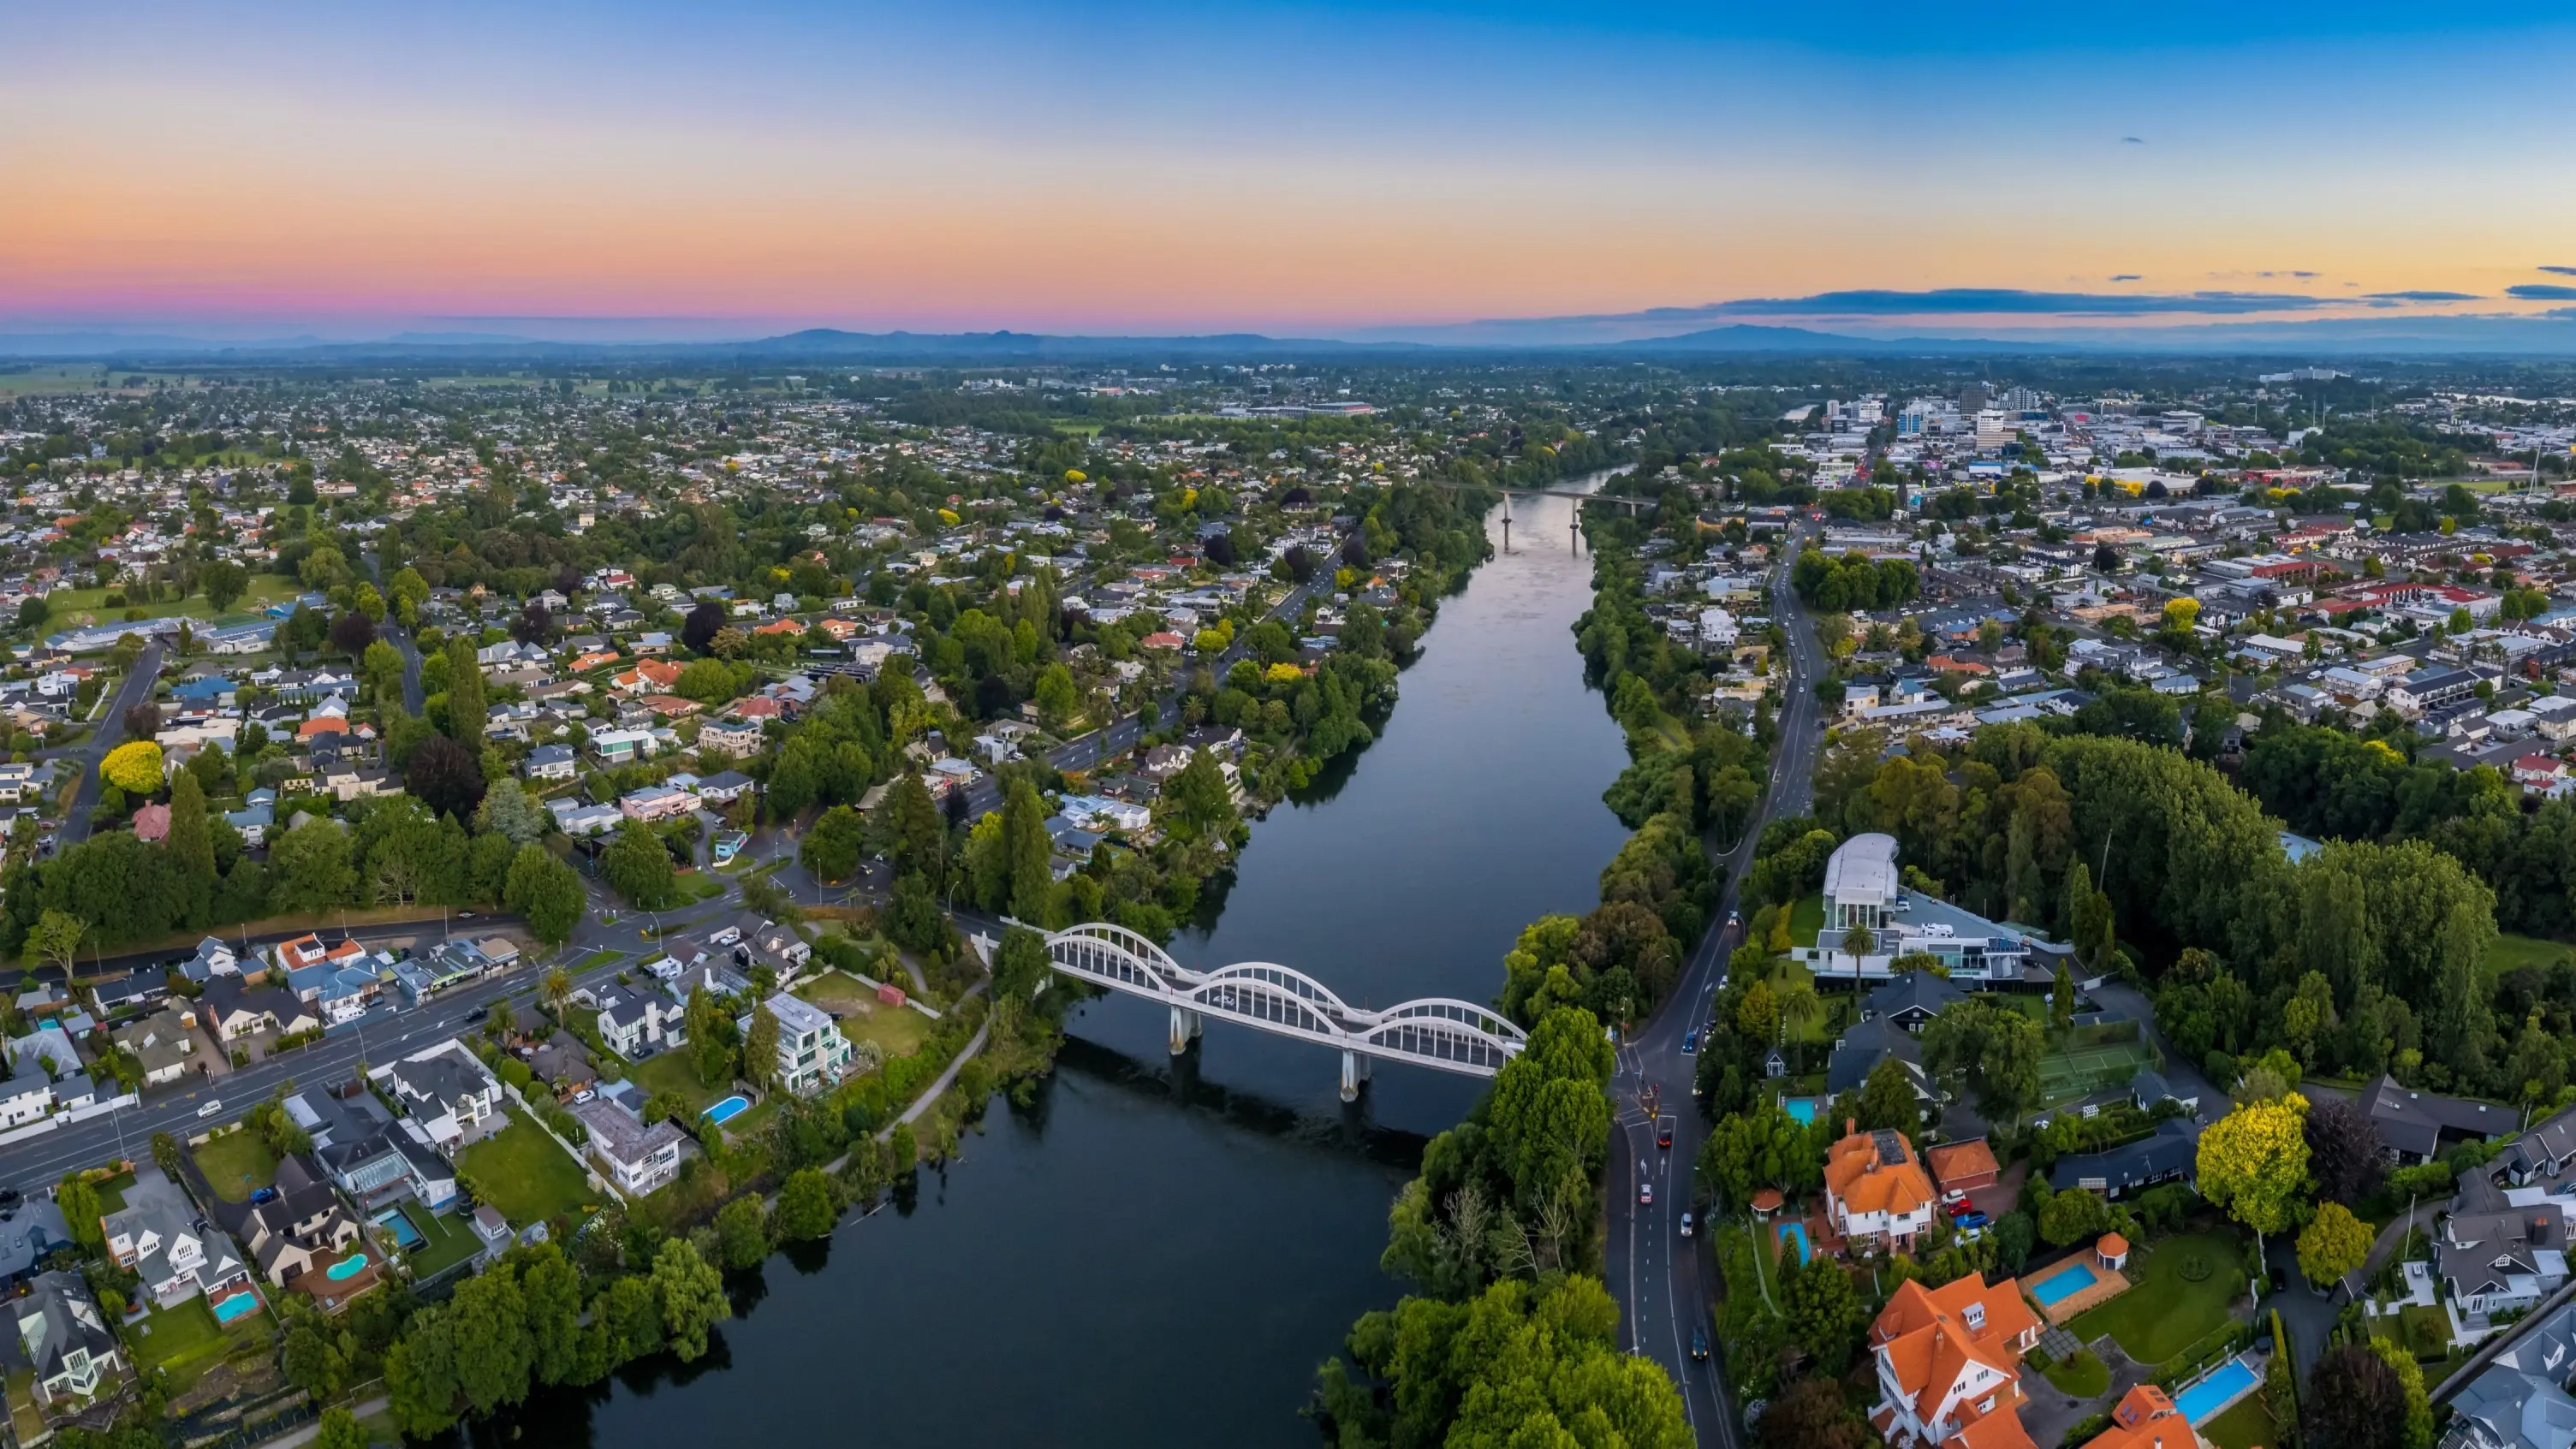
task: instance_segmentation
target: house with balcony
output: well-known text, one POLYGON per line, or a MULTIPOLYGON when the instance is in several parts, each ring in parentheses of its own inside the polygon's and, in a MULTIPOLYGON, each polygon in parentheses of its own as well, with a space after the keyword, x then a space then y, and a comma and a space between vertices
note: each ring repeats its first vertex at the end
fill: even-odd
POLYGON ((1885 1128, 1862 1133, 1847 1121, 1846 1135, 1831 1146, 1824 1171, 1827 1213, 1836 1235, 1847 1241, 1882 1246, 1895 1251, 1910 1251, 1918 1237, 1930 1229, 1938 1195, 1905 1134, 1885 1128))
POLYGON ((2434 1247, 2435 1268, 2453 1324, 2455 1342, 2472 1341, 2492 1328, 2495 1316, 2529 1309, 2567 1282, 2567 1216, 2558 1201, 2542 1201, 2490 1210, 2454 1212, 2444 1219, 2434 1247))
POLYGON ((125 1207, 100 1219, 106 1251, 115 1264, 137 1274, 140 1291, 165 1310, 200 1294, 212 1297, 247 1281, 249 1272, 223 1233, 199 1226, 200 1220, 181 1190, 151 1163, 137 1165, 135 1182, 125 1190, 125 1207))
POLYGON ((671 1180, 677 1173, 685 1134, 667 1119, 647 1125, 620 1100, 600 1096, 570 1109, 588 1131, 587 1151, 607 1179, 629 1195, 649 1194, 671 1180))
POLYGON ((40 1410, 66 1409, 93 1400, 114 1383, 125 1366, 120 1347, 82 1274, 75 1270, 59 1270, 35 1275, 23 1296, 10 1301, 8 1312, 16 1331, 0 1353, 0 1361, 29 1373, 29 1393, 40 1410))
POLYGON ((847 1074, 854 1050, 832 1017, 816 1006, 781 991, 764 1003, 779 1023, 776 1077, 780 1087, 799 1096, 811 1096, 837 1083, 847 1074))
POLYGON ((450 1157, 460 1147, 498 1130, 505 1122, 499 1115, 500 1085, 459 1041, 449 1040, 371 1072, 369 1077, 398 1102, 410 1120, 420 1123, 434 1146, 450 1157))
POLYGON ((435 1149, 424 1125, 414 1118, 397 1119, 360 1084, 353 1083, 338 1091, 312 1089, 288 1097, 284 1104, 287 1116, 312 1137, 314 1161, 362 1212, 371 1212, 414 1198, 433 1210, 446 1206, 457 1194, 454 1169, 435 1149))
POLYGON ((1995 984, 2049 981, 2061 961, 2072 961, 2072 950, 2026 929, 1989 920, 1950 903, 1900 885, 1894 838, 1874 832, 1856 835, 1837 848, 1828 861, 1823 889, 1823 924, 1813 942, 1794 947, 1793 956, 1811 968, 1819 984, 1840 981, 1860 988, 1892 981, 1897 959, 1914 955, 1939 962, 1950 986, 1970 989, 1995 984), (1865 948, 1855 953, 1851 948, 1856 930, 1869 937, 1865 948))
POLYGON ((604 997, 594 1021, 605 1046, 632 1062, 685 1043, 685 1006, 650 993, 629 990, 604 997))

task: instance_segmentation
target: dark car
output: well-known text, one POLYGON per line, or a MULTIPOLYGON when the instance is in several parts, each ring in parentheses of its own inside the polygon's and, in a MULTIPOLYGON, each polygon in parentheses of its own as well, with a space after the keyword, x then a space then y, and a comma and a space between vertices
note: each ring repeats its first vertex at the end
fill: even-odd
POLYGON ((1668 1122, 1659 1125, 1657 1137, 1657 1144, 1659 1148, 1668 1149, 1673 1145, 1673 1126, 1668 1122))
POLYGON ((1710 1358, 1705 1328, 1695 1328, 1691 1344, 1690 1353, 1693 1362, 1705 1362, 1710 1358))
POLYGON ((469 1022, 481 1022, 488 1018, 488 1008, 478 1006, 468 1013, 465 1019, 469 1022))

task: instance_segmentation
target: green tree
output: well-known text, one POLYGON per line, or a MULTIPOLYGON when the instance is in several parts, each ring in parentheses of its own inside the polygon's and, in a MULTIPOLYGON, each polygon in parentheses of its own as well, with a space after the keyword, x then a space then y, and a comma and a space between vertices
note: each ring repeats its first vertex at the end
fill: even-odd
POLYGON ((849 878, 857 871, 865 840, 865 820, 848 805, 836 805, 824 811, 806 832, 800 847, 800 861, 818 880, 838 882, 849 878))
POLYGON ((767 1001, 763 1001, 754 1008, 741 1050, 742 1076, 765 1090, 773 1086, 779 1067, 778 1047, 781 1026, 767 1001))
POLYGON ((1046 809, 1032 786, 1025 779, 1012 782, 1002 814, 1002 845, 1008 864, 1010 887, 1008 909, 1014 918, 1040 928, 1050 925, 1053 846, 1045 828, 1046 809))
POLYGON ((1794 1263, 1792 1255, 1781 1255, 1780 1307, 1794 1341, 1805 1347, 1828 1376, 1840 1376, 1859 1347, 1870 1320, 1870 1310, 1839 1260, 1819 1254, 1801 1266, 1794 1263))
POLYGON ((369 1439, 349 1408, 334 1406, 324 1410, 320 1416, 314 1441, 315 1449, 369 1449, 369 1439))
POLYGON ((476 830, 499 833, 516 845, 525 845, 541 840, 551 826, 548 812, 529 796, 519 782, 505 775, 491 781, 473 817, 476 830))
POLYGON ((636 907, 658 910, 671 901, 675 874, 671 859, 660 838, 639 820, 623 820, 601 856, 601 870, 611 886, 636 907))
POLYGON ((689 1240, 676 1237, 665 1242, 655 1257, 650 1282, 662 1309, 662 1322, 670 1348, 682 1362, 690 1362, 705 1354, 709 1330, 732 1314, 719 1271, 704 1261, 689 1240))
POLYGON ((701 1086, 712 1088, 723 1082, 735 1059, 723 1021, 723 1012, 712 993, 702 985, 692 986, 684 1012, 684 1025, 701 1086))
POLYGON ((948 828, 918 771, 906 770, 896 776, 878 813, 886 820, 885 851, 898 873, 916 873, 936 886, 945 881, 948 828))
POLYGON ((288 1381, 319 1401, 335 1397, 346 1383, 348 1364, 329 1334, 311 1315, 299 1316, 285 1331, 279 1364, 288 1381))
POLYGON ((1816 1142, 1816 1134, 1793 1118, 1774 1101, 1757 1110, 1731 1114, 1718 1120, 1702 1146, 1697 1165, 1703 1182, 1722 1191, 1720 1200, 1729 1210, 1742 1209, 1761 1188, 1769 1186, 1792 1192, 1820 1182, 1823 1156, 1816 1142))
POLYGON ((1073 716, 1080 707, 1078 693, 1069 672, 1062 663, 1048 665, 1039 672, 1035 684, 1033 697, 1042 719, 1050 730, 1060 730, 1073 716))
POLYGON ((1194 752, 1185 767, 1164 786, 1162 798, 1175 837, 1186 840, 1208 836, 1229 837, 1239 822, 1229 788, 1212 753, 1203 749, 1194 752))
POLYGON ((2307 1202, 2309 1149, 2304 1136, 2305 1099, 2294 1091, 2278 1099, 2242 1104, 2203 1131, 2197 1147, 2196 1164, 2199 1192, 2261 1238, 2288 1231, 2297 1222, 2307 1202))
POLYGON ((1935 1016, 1922 1033, 1924 1066, 1938 1079, 1964 1084, 1988 1119, 2000 1122, 2015 1120, 2038 1098, 2039 1062, 2045 1046, 2040 1027, 2027 1016, 1973 997, 1935 1016))
POLYGON ((395 573, 389 583, 392 609, 398 619, 407 627, 416 627, 418 609, 429 597, 430 589, 423 577, 413 568, 407 566, 395 573))
POLYGON ((472 638, 460 635, 447 643, 448 678, 447 691, 448 735, 460 743, 480 750, 488 712, 488 703, 485 685, 472 638))
POLYGON ((2408 1347, 2394 1340, 2373 1337, 2368 1345, 2392 1370, 2400 1387, 2404 1408, 2396 1449, 2430 1449, 2434 1442, 2433 1415, 2420 1364, 2408 1347))
POLYGON ((454 1343, 456 1377, 460 1388, 477 1413, 488 1413, 499 1406, 524 1400, 536 1354, 523 1291, 516 1274, 505 1265, 463 1282, 447 1304, 449 1326, 454 1343))
POLYGON ((2052 1027, 2061 1033, 2071 1029, 2076 1001, 2075 989, 2071 973, 2066 963, 2061 961, 2056 968, 2051 994, 2050 1018, 2052 1027))
POLYGON ((791 1174, 782 1186, 772 1225, 781 1241, 806 1241, 830 1236, 841 1208, 834 1181, 819 1169, 809 1167, 791 1174))
POLYGON ((1487 1127, 1497 1157, 1522 1207, 1537 1211, 1586 1185, 1606 1153, 1611 1109, 1604 1091, 1612 1066, 1611 1049, 1596 1018, 1577 1007, 1553 1009, 1531 1032, 1527 1047, 1499 1072, 1487 1104, 1487 1127))
POLYGON ((719 1247, 725 1268, 741 1270, 757 1267, 767 1256, 769 1244, 762 1203, 757 1194, 746 1194, 729 1202, 717 1214, 715 1225, 719 1247))
POLYGON ((100 1200, 96 1190, 81 1172, 75 1171, 66 1175, 56 1187, 55 1203, 76 1241, 94 1252, 104 1241, 100 1200))
POLYGON ((538 1384, 559 1384, 574 1380, 582 1303, 582 1276, 559 1244, 551 1241, 515 1251, 525 1257, 520 1279, 526 1314, 527 1332, 533 1348, 532 1372, 538 1384))
POLYGON ((232 604, 246 592, 249 580, 248 570, 241 564, 230 560, 219 560, 204 566, 199 575, 200 586, 214 614, 220 615, 229 611, 232 604))
POLYGON ((348 903, 358 882, 348 833, 335 821, 310 820, 278 837, 271 846, 269 866, 271 904, 280 911, 321 911, 348 903))
POLYGON ((410 1437, 426 1439, 443 1432, 456 1421, 458 1402, 462 1394, 455 1337, 448 1324, 450 1305, 437 1305, 418 1310, 385 1355, 384 1370, 391 1412, 399 1428, 410 1437))
POLYGON ((25 950, 30 964, 57 967, 69 974, 87 930, 85 922, 78 916, 62 910, 47 908, 26 935, 25 950))
POLYGON ((2339 1202, 2323 1202, 2297 1240, 2296 1251, 2302 1272, 2312 1286, 2329 1287, 2362 1265, 2372 1244, 2372 1231, 2339 1202))
POLYGON ((503 902, 508 909, 522 916, 541 941, 557 948, 570 939, 585 914, 587 899, 578 872, 538 844, 521 845, 511 861, 504 885, 503 902))

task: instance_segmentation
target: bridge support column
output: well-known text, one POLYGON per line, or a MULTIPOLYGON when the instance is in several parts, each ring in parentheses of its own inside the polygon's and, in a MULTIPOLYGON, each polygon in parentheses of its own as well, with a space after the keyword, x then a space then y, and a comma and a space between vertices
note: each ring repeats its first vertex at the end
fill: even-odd
POLYGON ((1201 1013, 1175 1005, 1170 1008, 1169 1047, 1172 1055, 1182 1055, 1188 1050, 1190 1042, 1201 1035, 1203 1030, 1203 1019, 1201 1013))
POLYGON ((1341 1057, 1340 1098, 1346 1103, 1355 1101, 1360 1094, 1361 1088, 1371 1077, 1370 1058, 1349 1050, 1342 1050, 1341 1057))

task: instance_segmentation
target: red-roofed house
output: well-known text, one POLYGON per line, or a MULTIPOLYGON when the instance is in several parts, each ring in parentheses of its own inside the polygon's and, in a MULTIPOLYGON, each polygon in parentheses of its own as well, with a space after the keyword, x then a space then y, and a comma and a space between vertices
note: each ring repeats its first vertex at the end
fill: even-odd
POLYGON ((170 806, 153 802, 140 808, 133 818, 133 830, 137 839, 146 843, 158 843, 166 840, 170 826, 170 806))
POLYGON ((1138 642, 1139 647, 1151 650, 1177 650, 1182 648, 1186 642, 1179 634, 1167 631, 1161 631, 1144 636, 1138 642))
POLYGON ((2037 1342, 2043 1327, 2012 1278, 1987 1287, 1980 1275, 1972 1275, 1933 1290, 1912 1279, 1901 1285, 1873 1325, 1870 1340, 1876 1357, 1881 1403, 1871 1416, 1872 1424, 1894 1449, 2036 1449, 2020 1419, 2019 1360, 2037 1342))
POLYGON ((2087 1442, 2083 1449, 2191 1449, 2200 1441, 2179 1413, 2167 1392, 2151 1384, 2140 1384, 2131 1388, 2111 1413, 2111 1427, 2087 1442))
POLYGON ((1891 1130, 1857 1132, 1847 1122, 1847 1135, 1832 1145, 1824 1172, 1828 1214, 1842 1239, 1866 1243, 1883 1240, 1891 1249, 1910 1250, 1917 1236, 1930 1228, 1937 1195, 1905 1134, 1891 1130))
POLYGON ((2567 779, 2567 764, 2555 756, 2534 751, 2513 760, 2512 775, 2518 784, 2545 790, 2560 784, 2567 779))
POLYGON ((592 651, 581 655, 570 662, 569 673, 578 674, 617 663, 621 656, 613 651, 592 651))

